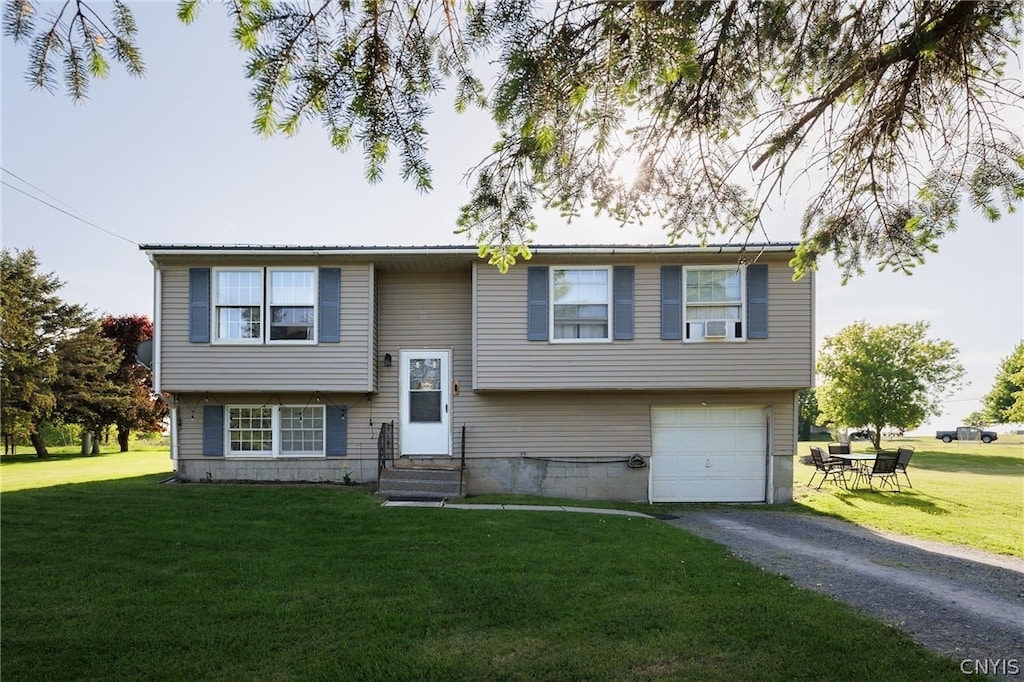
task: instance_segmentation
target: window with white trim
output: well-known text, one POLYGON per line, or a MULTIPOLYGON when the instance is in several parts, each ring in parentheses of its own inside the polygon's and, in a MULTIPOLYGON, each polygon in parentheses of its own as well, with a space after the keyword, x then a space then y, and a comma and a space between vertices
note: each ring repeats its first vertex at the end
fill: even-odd
POLYGON ((213 283, 213 327, 215 331, 214 342, 223 343, 315 343, 317 314, 317 270, 313 268, 224 268, 214 270, 213 283))
POLYGON ((282 455, 324 455, 325 419, 323 406, 292 407, 283 405, 279 408, 280 434, 280 451, 282 455))
POLYGON ((684 339, 692 342, 733 341, 745 339, 744 319, 745 301, 745 269, 736 267, 693 266, 684 268, 683 311, 684 339))
POLYGON ((261 456, 325 456, 325 410, 323 405, 305 406, 227 406, 226 434, 228 455, 261 456))
POLYGON ((550 271, 551 293, 551 316, 552 342, 595 342, 611 340, 611 268, 605 267, 594 268, 580 267, 552 267, 550 271))
POLYGON ((214 325, 217 339, 234 342, 259 342, 262 338, 263 273, 261 269, 249 270, 217 270, 214 280, 214 325))
POLYGON ((233 407, 228 410, 229 417, 227 426, 229 443, 228 452, 235 454, 272 454, 274 450, 273 445, 273 407, 233 407))
POLYGON ((311 270, 268 270, 269 292, 269 341, 315 341, 315 312, 316 292, 315 271, 311 270))

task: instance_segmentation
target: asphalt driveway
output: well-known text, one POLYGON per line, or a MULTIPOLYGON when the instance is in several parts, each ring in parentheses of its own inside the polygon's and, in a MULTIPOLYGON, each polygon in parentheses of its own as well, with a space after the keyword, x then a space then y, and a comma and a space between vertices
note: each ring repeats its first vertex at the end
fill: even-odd
POLYGON ((1003 661, 1002 668, 992 663, 990 670, 1011 672, 1011 679, 1024 679, 1024 561, 870 530, 837 519, 769 510, 725 509, 682 512, 667 522, 729 547, 736 556, 757 564, 774 573, 788 576, 797 584, 847 602, 858 609, 902 629, 928 648, 960 661, 964 674, 976 673, 976 660, 1003 661))

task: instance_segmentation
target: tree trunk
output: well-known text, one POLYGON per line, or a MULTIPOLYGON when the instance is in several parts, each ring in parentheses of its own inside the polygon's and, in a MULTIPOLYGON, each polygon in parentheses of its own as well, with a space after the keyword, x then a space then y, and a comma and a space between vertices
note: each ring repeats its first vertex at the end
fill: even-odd
POLYGON ((881 450, 880 444, 881 438, 882 426, 875 426, 872 432, 872 442, 875 450, 881 450))
POLYGON ((93 435, 91 431, 85 430, 83 429, 81 433, 81 446, 80 453, 83 455, 90 455, 92 451, 93 435))
POLYGON ((101 439, 100 434, 97 433, 93 438, 91 455, 97 455, 101 454, 100 448, 100 444, 101 439))
POLYGON ((122 426, 118 426, 117 440, 120 448, 120 452, 129 452, 129 441, 130 429, 122 426))
POLYGON ((38 429, 34 429, 30 434, 30 440, 35 450, 37 457, 41 458, 49 455, 41 434, 38 429))

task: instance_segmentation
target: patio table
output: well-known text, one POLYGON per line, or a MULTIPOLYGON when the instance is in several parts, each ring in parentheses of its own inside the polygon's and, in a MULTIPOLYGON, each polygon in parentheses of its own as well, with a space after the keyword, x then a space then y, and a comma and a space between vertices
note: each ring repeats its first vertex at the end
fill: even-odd
POLYGON ((854 477, 852 485, 856 486, 856 482, 860 477, 860 468, 854 463, 865 462, 873 462, 876 458, 876 453, 846 453, 844 454, 832 455, 832 458, 843 460, 845 465, 849 465, 854 467, 857 475, 854 477))

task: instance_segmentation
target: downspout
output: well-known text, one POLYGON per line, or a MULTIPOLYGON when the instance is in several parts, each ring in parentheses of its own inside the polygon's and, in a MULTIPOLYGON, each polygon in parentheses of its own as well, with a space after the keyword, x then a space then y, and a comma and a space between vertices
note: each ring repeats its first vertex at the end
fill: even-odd
POLYGON ((162 272, 154 257, 150 255, 150 260, 154 268, 153 356, 153 390, 159 398, 168 405, 170 413, 170 426, 169 430, 170 444, 170 455, 173 471, 178 473, 178 416, 177 401, 172 398, 168 399, 163 392, 161 386, 161 333, 162 289, 162 272))

